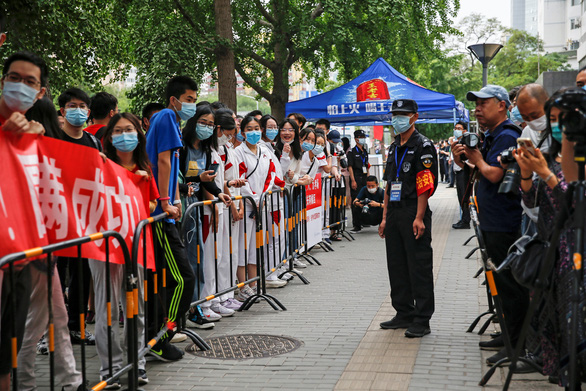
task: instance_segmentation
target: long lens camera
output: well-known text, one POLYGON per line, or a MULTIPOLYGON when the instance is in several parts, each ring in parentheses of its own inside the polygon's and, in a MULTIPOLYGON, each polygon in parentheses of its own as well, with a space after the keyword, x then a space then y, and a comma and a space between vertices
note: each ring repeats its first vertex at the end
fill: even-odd
POLYGON ((500 156, 502 164, 508 164, 508 167, 501 183, 497 192, 501 194, 506 194, 512 196, 517 196, 520 192, 520 187, 521 181, 520 168, 513 155, 513 151, 515 150, 515 147, 511 147, 501 152, 500 156))
POLYGON ((586 92, 581 88, 572 87, 574 88, 569 88, 559 97, 554 101, 554 105, 562 111, 559 116, 559 124, 567 139, 572 142, 576 142, 579 144, 586 144, 586 92))

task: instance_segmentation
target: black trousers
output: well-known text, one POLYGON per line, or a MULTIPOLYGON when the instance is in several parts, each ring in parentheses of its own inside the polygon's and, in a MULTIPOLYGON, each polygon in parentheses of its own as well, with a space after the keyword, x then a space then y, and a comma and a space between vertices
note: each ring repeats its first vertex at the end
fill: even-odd
POLYGON ((350 187, 352 211, 352 222, 354 228, 361 228, 360 221, 360 214, 363 208, 356 207, 353 202, 356 198, 359 192, 362 188, 366 186, 366 175, 361 173, 358 175, 355 173, 354 177, 357 185, 355 190, 350 187))
POLYGON ((70 331, 80 331, 80 315, 83 311, 84 317, 87 317, 87 311, 90 289, 91 273, 87 258, 59 257, 57 263, 57 267, 61 282, 63 291, 68 287, 68 321, 68 327, 70 331), (82 285, 79 285, 80 273, 83 273, 82 278, 82 285), (79 297, 81 296, 83 300, 83 304, 80 308, 79 297), (69 280, 66 279, 67 273, 69 269, 69 280))
POLYGON ((186 249, 181 241, 177 225, 163 221, 154 222, 154 243, 160 292, 163 296, 159 300, 158 304, 149 299, 149 315, 154 313, 153 305, 164 303, 166 308, 159 307, 158 315, 159 319, 150 318, 148 328, 148 335, 151 339, 158 331, 166 318, 172 322, 177 322, 184 317, 190 306, 195 286, 195 276, 187 257, 186 249), (166 289, 162 290, 163 266, 166 270, 166 289))
POLYGON ((381 223, 383 211, 382 208, 370 207, 368 213, 362 213, 362 209, 357 218, 359 222, 360 226, 366 225, 373 226, 377 226, 381 223))
POLYGON ((456 184, 458 200, 461 208, 461 221, 467 224, 471 223, 470 222, 469 200, 465 200, 462 202, 463 197, 465 196, 466 188, 468 184, 468 178, 466 175, 465 170, 462 170, 455 172, 456 180, 456 184))
POLYGON ((440 176, 440 180, 441 182, 445 181, 446 175, 446 159, 440 157, 439 162, 440 176))
POLYGON ((391 302, 397 313, 397 317, 429 326, 429 321, 435 309, 434 300, 433 275, 433 250, 431 246, 432 213, 428 206, 423 221, 426 229, 424 234, 416 241, 413 231, 412 225, 417 213, 417 203, 415 202, 401 207, 389 207, 386 219, 385 236, 387 264, 391 289, 391 302))
MULTIPOLYGON (((506 269, 499 273, 493 273, 498 294, 503 304, 503 312, 505 319, 505 323, 511 337, 511 341, 514 347, 517 342, 529 303, 529 294, 528 290, 516 282, 509 269, 506 269)), ((506 258, 509 247, 521 236, 518 232, 498 232, 482 231, 488 256, 497 267, 506 258)))
POLYGON ((5 375, 11 372, 12 366, 12 347, 11 342, 13 327, 13 322, 16 316, 16 325, 17 351, 19 351, 22 345, 28 311, 30 302, 31 286, 30 267, 34 267, 29 263, 23 267, 19 266, 14 266, 14 291, 12 290, 11 277, 8 266, 3 271, 2 284, 0 304, 0 375, 5 375), (13 304, 14 300, 17 303, 15 308, 13 304))

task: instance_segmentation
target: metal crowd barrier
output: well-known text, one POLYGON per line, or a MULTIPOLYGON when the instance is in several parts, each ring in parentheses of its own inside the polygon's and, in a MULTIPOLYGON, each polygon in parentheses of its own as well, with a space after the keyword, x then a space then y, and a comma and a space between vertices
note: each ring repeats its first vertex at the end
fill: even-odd
MULTIPOLYGON (((143 289, 143 297, 140 298, 138 290, 138 283, 134 293, 136 304, 139 300, 143 300, 144 308, 145 341, 138 341, 137 318, 139 315, 138 310, 138 306, 135 306, 134 316, 135 320, 134 324, 135 328, 133 344, 134 348, 129 350, 135 355, 134 360, 136 365, 134 373, 138 376, 138 361, 144 357, 148 352, 168 331, 172 331, 176 326, 181 332, 190 337, 195 344, 202 350, 206 350, 210 349, 209 345, 198 335, 189 329, 185 329, 184 314, 179 318, 177 324, 172 322, 165 322, 166 327, 160 330, 153 338, 149 339, 147 331, 150 323, 151 317, 155 321, 159 318, 157 302, 159 298, 159 294, 164 298, 166 295, 166 283, 167 271, 164 264, 161 268, 161 278, 159 278, 158 271, 158 264, 159 260, 155 256, 155 263, 157 266, 152 272, 152 298, 149 294, 149 289, 147 267, 147 249, 149 240, 153 243, 152 232, 150 236, 147 228, 154 223, 165 219, 168 215, 167 212, 142 220, 138 223, 134 232, 132 254, 133 275, 139 276, 138 271, 138 265, 142 264, 144 272, 142 285, 143 289), (152 314, 149 313, 149 300, 154 301, 153 310, 152 314), (139 247, 141 240, 142 235, 142 253, 139 253, 139 247)), ((166 303, 164 299, 161 302, 166 303)))
MULTIPOLYGON (((249 251, 256 251, 257 275, 252 277, 248 275, 246 280, 241 282, 234 279, 233 258, 238 255, 233 253, 235 247, 232 241, 232 225, 228 225, 229 246, 230 276, 230 287, 220 290, 218 282, 218 237, 214 227, 216 223, 216 213, 212 210, 210 221, 214 238, 214 266, 215 292, 202 298, 200 284, 196 284, 197 295, 199 299, 192 302, 191 306, 193 307, 241 288, 248 284, 256 282, 256 293, 243 302, 240 311, 249 309, 259 298, 265 300, 274 310, 287 309, 275 298, 266 294, 264 270, 264 261, 261 248, 262 238, 262 223, 259 218, 258 208, 253 198, 249 196, 234 196, 231 201, 242 201, 244 219, 242 219, 244 240, 244 262, 245 272, 248 272, 249 251), (247 232, 246 221, 247 216, 255 216, 254 232, 247 232), (255 235, 255 249, 248 248, 248 235, 255 235)), ((184 221, 189 218, 195 219, 195 229, 202 226, 199 216, 204 216, 204 207, 212 208, 217 204, 222 204, 222 201, 216 199, 196 202, 189 205, 184 214, 184 221)), ((197 255, 196 276, 201 276, 202 258, 201 243, 197 242, 197 255)), ((183 223, 181 233, 184 243, 188 246, 188 232, 183 223)), ((229 215, 229 222, 232 218, 232 210, 228 207, 226 211, 229 215)))
POLYGON ((271 190, 264 192, 261 196, 258 209, 261 216, 258 220, 259 226, 259 232, 260 254, 263 259, 263 263, 266 268, 261 274, 262 282, 261 287, 263 295, 270 297, 283 309, 286 309, 275 297, 266 293, 266 279, 273 273, 277 272, 283 265, 288 270, 282 272, 277 276, 280 278, 287 273, 295 275, 306 284, 310 283, 304 276, 293 269, 292 244, 291 238, 293 227, 287 214, 291 212, 291 205, 289 191, 285 188, 281 188, 277 190, 271 190))
MULTIPOLYGON (((127 327, 127 341, 134 341, 135 335, 134 314, 136 281, 128 249, 124 240, 120 234, 114 231, 106 231, 97 233, 87 236, 31 249, 6 255, 0 259, 0 268, 8 267, 8 276, 3 279, 9 278, 10 294, 8 298, 11 302, 13 311, 16 311, 17 299, 15 292, 15 262, 29 260, 46 254, 47 270, 48 340, 49 344, 49 367, 50 389, 55 389, 55 362, 54 351, 55 347, 52 284, 53 272, 57 273, 51 259, 54 252, 74 247, 78 249, 78 261, 81 262, 81 246, 86 243, 104 239, 105 243, 106 262, 106 295, 107 307, 111 309, 109 269, 110 264, 109 249, 109 239, 113 238, 118 241, 124 255, 125 267, 125 286, 127 305, 127 322, 131 323, 127 327)), ((101 390, 128 372, 128 389, 134 391, 137 387, 137 378, 135 356, 130 342, 128 348, 128 363, 115 373, 112 373, 111 341, 110 337, 111 325, 111 312, 108 311, 107 320, 109 364, 110 372, 108 380, 100 382, 90 389, 95 390, 101 390)), ((12 363, 12 387, 13 391, 18 391, 18 345, 16 329, 25 325, 17 325, 17 315, 13 312, 11 325, 12 363)), ((81 354, 81 371, 83 384, 87 384, 85 344, 85 314, 82 310, 80 314, 81 354)), ((80 268, 78 276, 80 285, 83 286, 83 268, 80 268)), ((85 308, 88 304, 83 302, 83 295, 79 295, 80 308, 85 308)), ((30 264, 23 267, 35 267, 30 264)))
POLYGON ((307 209, 306 186, 301 186, 296 184, 292 186, 291 197, 291 207, 289 216, 291 227, 291 233, 290 237, 291 243, 291 255, 293 259, 293 267, 295 259, 302 258, 312 265, 316 264, 321 265, 319 261, 308 252, 309 250, 307 244, 307 209))
POLYGON ((346 195, 346 188, 345 177, 341 176, 340 181, 336 181, 334 176, 330 175, 322 177, 322 191, 323 222, 322 230, 331 230, 336 232, 341 235, 349 241, 354 240, 354 237, 346 231, 346 224, 347 220, 346 213, 346 206, 348 201, 346 195))
POLYGON ((384 176, 384 172, 386 168, 386 164, 384 161, 383 163, 371 164, 369 168, 369 175, 372 175, 376 177, 379 183, 379 184, 383 189, 386 188, 386 180, 384 176))

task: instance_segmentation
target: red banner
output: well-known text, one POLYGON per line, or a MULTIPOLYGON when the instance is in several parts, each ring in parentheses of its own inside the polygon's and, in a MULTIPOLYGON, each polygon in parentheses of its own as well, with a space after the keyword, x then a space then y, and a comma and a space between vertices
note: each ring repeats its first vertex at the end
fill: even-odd
POLYGON ((362 83, 357 87, 356 91, 357 97, 357 101, 359 102, 371 100, 386 100, 390 99, 388 88, 386 82, 381 79, 373 79, 362 83))
MULTIPOLYGON (((139 221, 149 217, 148 199, 143 199, 143 194, 149 194, 149 183, 141 177, 110 161, 104 162, 95 149, 36 135, 16 135, 0 130, 0 160, 4 178, 0 183, 0 257, 8 254, 109 230, 119 231, 131 252, 134 231, 139 221)), ((82 245, 82 257, 105 261, 105 239, 82 245)), ((115 240, 109 240, 110 262, 124 264, 124 259, 119 243, 115 240)), ((154 268, 152 241, 148 240, 147 267, 154 268)), ((56 253, 63 256, 77 256, 77 247, 56 253)))
POLYGON ((318 173, 315 177, 313 181, 306 187, 306 209, 308 210, 316 208, 321 207, 322 202, 321 201, 322 188, 321 183, 321 173, 318 173))

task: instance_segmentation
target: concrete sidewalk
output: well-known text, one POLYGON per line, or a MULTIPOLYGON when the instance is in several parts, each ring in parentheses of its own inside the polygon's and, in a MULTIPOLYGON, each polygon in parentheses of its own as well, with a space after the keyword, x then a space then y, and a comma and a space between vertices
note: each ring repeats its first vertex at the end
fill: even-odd
MULTIPOLYGON (((147 369, 150 382, 144 390, 227 390, 236 388, 255 390, 295 390, 318 389, 333 390, 465 390, 480 389, 477 384, 486 369, 477 343, 482 339, 477 334, 464 332, 486 305, 486 295, 480 279, 472 279, 480 264, 474 255, 470 261, 463 258, 476 245, 461 246, 473 230, 452 230, 451 225, 458 217, 455 190, 441 185, 431 201, 433 213, 433 234, 436 311, 431 323, 432 334, 420 339, 408 339, 403 336, 404 330, 380 330, 379 323, 392 317, 384 244, 375 227, 367 228, 355 235, 356 241, 334 242, 335 252, 312 252, 324 266, 310 266, 302 271, 311 283, 305 286, 297 278, 283 288, 269 291, 287 307, 287 311, 275 311, 265 303, 255 304, 250 310, 222 320, 211 331, 197 330, 202 337, 255 333, 289 336, 303 341, 303 345, 293 352, 270 358, 243 360, 227 360, 207 359, 186 354, 183 360, 173 363, 148 362, 147 369)), ((516 375, 511 390, 557 389, 541 375, 516 375)), ((87 347, 92 356, 88 368, 88 378, 96 385, 99 364, 93 347, 87 347)), ((46 356, 37 356, 39 384, 47 384, 48 360, 46 356)), ((486 389, 501 389, 506 370, 498 370, 486 389)), ((177 345, 185 349, 187 343, 177 345)))

